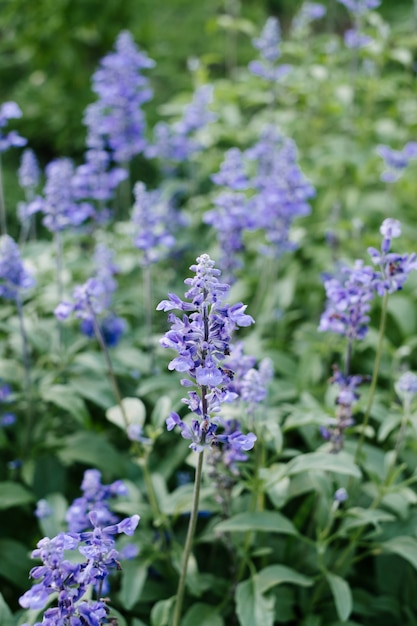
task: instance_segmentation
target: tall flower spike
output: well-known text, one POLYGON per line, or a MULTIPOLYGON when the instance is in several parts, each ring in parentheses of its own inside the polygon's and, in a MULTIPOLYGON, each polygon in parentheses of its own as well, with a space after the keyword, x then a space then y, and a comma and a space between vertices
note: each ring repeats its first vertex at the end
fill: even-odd
POLYGON ((16 131, 9 131, 6 135, 2 129, 8 124, 9 119, 17 119, 21 117, 22 113, 18 105, 13 101, 3 103, 0 107, 0 153, 4 152, 11 147, 21 147, 27 144, 27 140, 19 135, 16 131))
POLYGON ((290 71, 291 66, 286 64, 279 65, 277 62, 281 55, 280 47, 281 39, 281 29, 278 19, 274 17, 269 17, 266 22, 259 38, 254 38, 253 43, 254 47, 260 52, 261 59, 253 61, 249 64, 249 70, 254 74, 268 81, 273 82, 279 81, 282 78, 290 71))
MULTIPOLYGON (((167 426, 170 431, 178 425, 183 437, 192 441, 190 447, 196 451, 201 451, 207 445, 217 442, 229 442, 232 435, 217 435, 219 417, 212 419, 213 414, 219 414, 221 403, 233 400, 238 396, 227 389, 233 374, 229 369, 223 367, 225 358, 230 352, 231 333, 238 327, 250 326, 253 322, 253 318, 245 313, 246 306, 240 303, 231 306, 223 302, 229 290, 229 286, 219 281, 220 272, 207 254, 202 254, 190 268, 196 275, 183 281, 190 287, 184 296, 191 302, 183 301, 174 294, 170 294, 170 299, 160 302, 156 310, 172 311, 176 309, 184 312, 182 319, 170 312, 169 317, 171 328, 160 342, 163 347, 174 349, 178 355, 168 365, 169 369, 188 374, 189 378, 181 380, 184 386, 197 388, 201 394, 194 390, 188 393, 188 398, 183 400, 197 417, 193 419, 191 425, 184 423, 177 413, 172 413, 167 420, 167 426)), ((247 450, 253 447, 254 437, 252 433, 246 436, 239 432, 233 434, 234 448, 247 450)))

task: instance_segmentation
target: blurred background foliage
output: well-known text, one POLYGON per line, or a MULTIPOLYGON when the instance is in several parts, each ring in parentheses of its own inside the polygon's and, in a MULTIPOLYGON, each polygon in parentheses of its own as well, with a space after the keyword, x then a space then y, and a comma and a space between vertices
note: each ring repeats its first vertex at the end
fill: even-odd
MULTIPOLYGON (((147 113, 150 126, 157 120, 160 107, 175 94, 192 90, 193 76, 191 70, 197 59, 212 80, 229 75, 236 66, 246 64, 253 56, 252 39, 269 14, 278 16, 285 31, 302 0, 136 0, 26 0, 2 0, 0 4, 0 80, 2 101, 15 100, 24 112, 18 128, 44 163, 60 154, 76 157, 82 154, 85 136, 82 120, 83 109, 94 99, 90 86, 90 79, 101 58, 112 49, 117 35, 123 29, 129 29, 137 43, 157 63, 151 77, 156 97, 149 103, 147 113)), ((410 0, 385 0, 381 10, 383 15, 399 20, 409 21, 412 11, 410 0)), ((346 11, 334 0, 327 0, 328 14, 324 29, 337 30, 345 27, 346 11)))

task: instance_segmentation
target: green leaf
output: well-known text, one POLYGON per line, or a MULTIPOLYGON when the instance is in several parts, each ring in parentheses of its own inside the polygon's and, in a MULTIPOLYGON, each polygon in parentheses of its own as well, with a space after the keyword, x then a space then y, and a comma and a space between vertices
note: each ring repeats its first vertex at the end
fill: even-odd
POLYGON ((117 453, 114 447, 101 435, 91 431, 86 432, 80 432, 70 436, 65 439, 65 447, 58 452, 59 457, 63 463, 69 465, 75 462, 79 462, 85 465, 96 467, 106 473, 111 469, 114 475, 121 474, 125 471, 121 456, 117 453))
POLYGON ((349 529, 366 525, 371 524, 376 527, 383 522, 395 521, 395 516, 385 511, 378 509, 371 510, 358 507, 347 509, 346 516, 341 522, 340 533, 342 534, 349 529))
POLYGON ((327 471, 337 473, 350 475, 359 478, 361 477, 361 473, 358 467, 355 465, 351 456, 345 452, 341 452, 336 455, 322 452, 314 452, 297 456, 288 463, 287 470, 288 475, 294 475, 302 472, 321 471, 327 471))
POLYGON ((10 481, 0 482, 0 509, 5 509, 26 504, 33 501, 36 498, 28 490, 18 483, 10 481))
POLYGON ((239 621, 240 626, 252 626, 256 625, 263 626, 273 626, 274 620, 274 597, 267 598, 260 592, 255 583, 255 579, 253 578, 242 582, 237 585, 235 596, 236 606, 236 611, 239 621))
POLYGON ((151 611, 151 626, 168 626, 170 622, 172 615, 173 608, 176 596, 159 601, 153 607, 151 611))
POLYGON ((194 626, 198 623, 198 626, 224 626, 224 622, 222 618, 218 613, 216 608, 203 603, 195 603, 189 610, 181 622, 181 626, 194 626))
POLYGON ((382 551, 387 551, 395 554, 405 559, 417 570, 417 539, 409 536, 399 536, 381 544, 382 551))
POLYGON ((148 568, 148 563, 139 563, 136 561, 125 561, 123 564, 120 595, 120 600, 125 609, 130 610, 139 600, 143 586, 146 580, 148 568))
POLYGON ((145 420, 146 412, 145 405, 139 398, 133 397, 126 397, 121 400, 125 416, 127 420, 127 424, 125 422, 125 418, 119 405, 113 406, 106 411, 106 418, 112 423, 124 430, 126 430, 126 425, 136 424, 143 426, 145 420))
POLYGON ((162 427, 165 423, 165 421, 169 415, 171 411, 172 406, 172 402, 171 398, 165 395, 160 396, 156 402, 153 410, 151 416, 151 421, 154 426, 158 427, 162 427))
POLYGON ((294 535, 298 534, 297 530, 289 520, 278 512, 266 511, 261 512, 241 513, 236 515, 227 520, 221 522, 214 527, 214 532, 244 532, 251 531, 290 534, 294 535))
POLYGON ((63 409, 69 413, 79 422, 83 424, 88 420, 89 416, 84 400, 72 389, 68 386, 64 385, 54 385, 41 390, 41 396, 43 400, 63 409))
POLYGON ((277 564, 267 567, 260 571, 257 576, 256 583, 257 589, 262 593, 264 593, 274 586, 285 583, 289 583, 307 587, 313 585, 313 580, 286 566, 277 564))
POLYGON ((1 626, 12 626, 15 622, 12 614, 1 593, 0 594, 0 622, 1 626))
POLYGON ((35 563, 28 557, 29 549, 21 543, 12 539, 0 539, 0 575, 13 583, 19 587, 24 589, 31 585, 28 583, 29 577, 29 571, 35 563))
POLYGON ((326 577, 330 587, 335 603, 339 619, 344 623, 348 619, 352 611, 352 596, 350 587, 344 579, 327 571, 326 577))

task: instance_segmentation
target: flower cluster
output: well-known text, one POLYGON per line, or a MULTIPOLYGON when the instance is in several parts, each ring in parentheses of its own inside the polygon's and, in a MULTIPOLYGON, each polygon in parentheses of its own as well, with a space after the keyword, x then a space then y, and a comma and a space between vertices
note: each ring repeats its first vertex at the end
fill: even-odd
POLYGON ((347 30, 344 35, 344 40, 347 47, 357 49, 365 47, 372 42, 372 38, 362 32, 363 24, 367 14, 372 10, 377 8, 381 4, 381 0, 337 0, 340 4, 344 5, 350 14, 353 22, 353 27, 347 30))
POLYGON ((169 162, 179 163, 184 162, 193 154, 201 150, 203 146, 196 138, 196 133, 217 119, 217 116, 209 110, 209 106, 213 98, 213 87, 210 85, 202 85, 196 89, 192 100, 184 109, 182 118, 174 124, 170 125, 164 122, 160 122, 155 126, 154 133, 155 135, 153 144, 149 145, 146 149, 145 154, 150 158, 157 158, 169 162))
POLYGON ((101 589, 111 570, 120 569, 119 555, 115 547, 115 535, 122 534, 132 536, 139 522, 139 515, 134 515, 116 524, 100 527, 98 514, 93 510, 89 515, 90 524, 94 530, 78 533, 61 533, 51 539, 47 537, 40 540, 32 554, 32 558, 39 558, 43 564, 32 568, 30 575, 37 582, 19 598, 19 602, 22 607, 28 609, 42 610, 50 600, 52 595, 57 595, 57 606, 45 610, 42 622, 36 622, 35 626, 54 626, 64 624, 99 626, 107 621, 108 609, 104 599, 90 600, 85 597, 90 586, 101 589), (69 559, 67 553, 77 551, 83 557, 83 561, 69 559))
MULTIPOLYGON (((0 385, 0 403, 4 403, 6 404, 10 401, 10 397, 12 392, 10 386, 6 383, 0 385)), ((0 416, 0 428, 6 427, 15 424, 16 420, 16 416, 9 412, 8 412, 0 416)))
POLYGON ((368 330, 370 303, 376 293, 381 297, 386 293, 392 293, 402 288, 410 272, 417 269, 417 254, 399 254, 390 252, 392 239, 401 236, 401 226, 399 221, 388 217, 382 224, 380 230, 383 237, 380 251, 370 246, 368 251, 373 263, 378 269, 365 265, 362 260, 357 260, 353 268, 341 267, 339 277, 325 275, 324 283, 327 299, 325 310, 322 314, 319 327, 319 331, 328 331, 345 336, 350 340, 364 338, 368 330))
POLYGON ((311 23, 324 17, 326 13, 326 7, 320 3, 307 1, 302 4, 300 9, 293 19, 292 26, 293 33, 297 36, 305 33, 311 23))
POLYGON ((111 302, 112 296, 117 287, 117 283, 113 276, 119 269, 113 264, 113 256, 111 252, 106 246, 99 244, 96 248, 94 256, 96 268, 95 274, 82 285, 78 285, 73 292, 73 302, 64 300, 57 306, 54 312, 56 317, 61 321, 68 319, 73 312, 81 322, 81 331, 90 338, 96 336, 96 324, 106 346, 111 347, 116 346, 126 329, 126 323, 124 319, 117 316, 111 311, 111 302))
POLYGON ((97 524, 101 526, 106 526, 117 523, 119 519, 109 508, 109 501, 114 497, 127 495, 128 491, 123 481, 118 480, 108 485, 101 485, 101 472, 95 469, 90 469, 85 471, 81 487, 83 494, 81 497, 75 499, 68 509, 66 515, 66 520, 68 524, 68 529, 70 533, 74 533, 81 532, 91 527, 89 515, 93 510, 96 514, 97 524))
POLYGON ((273 83, 277 82, 287 74, 292 69, 290 65, 277 63, 281 55, 280 47, 281 39, 281 31, 280 24, 277 18, 273 17, 269 17, 264 26, 259 38, 253 39, 253 45, 260 52, 261 59, 250 62, 249 69, 253 74, 273 83))
POLYGON ((402 150, 395 150, 385 145, 381 145, 377 146, 377 153, 383 158, 386 170, 385 168, 380 177, 383 182, 392 183, 396 182, 402 175, 409 164, 410 160, 417 158, 417 142, 408 142, 402 150))
POLYGON ((0 154, 12 147, 21 147, 27 144, 27 140, 19 135, 16 131, 10 131, 5 135, 3 129, 7 126, 9 119, 17 119, 21 117, 22 113, 18 105, 13 101, 3 103, 0 107, 0 154))
POLYGON ((24 290, 32 287, 36 284, 33 275, 25 266, 21 258, 19 247, 10 235, 2 235, 0 238, 0 296, 8 300, 13 300, 18 301, 20 297, 20 293, 24 290))
POLYGON ((169 294, 169 300, 162 301, 156 309, 165 311, 180 310, 184 312, 182 319, 170 312, 169 319, 171 327, 161 341, 161 345, 166 348, 174 349, 178 354, 168 365, 169 369, 188 374, 189 378, 180 381, 186 387, 195 387, 201 391, 201 395, 193 389, 183 401, 196 416, 188 426, 174 411, 167 420, 168 431, 178 426, 183 437, 192 441, 190 447, 196 451, 201 451, 206 446, 217 442, 230 444, 235 450, 250 450, 253 446, 254 434, 244 435, 240 432, 217 434, 218 427, 221 423, 221 417, 211 417, 219 413, 221 403, 234 400, 238 395, 229 391, 228 386, 233 374, 224 364, 225 358, 230 352, 231 333, 238 327, 250 326, 253 322, 253 318, 245 313, 246 306, 240 303, 231 306, 223 302, 230 288, 227 284, 219 282, 220 271, 214 267, 214 263, 207 254, 202 254, 190 269, 195 273, 195 277, 186 279, 185 283, 190 287, 185 295, 187 301, 183 301, 174 294, 169 294))
POLYGON ((294 142, 284 136, 273 126, 267 126, 263 130, 259 141, 243 153, 235 148, 228 151, 218 173, 213 176, 214 183, 226 187, 215 200, 216 209, 207 212, 203 219, 217 230, 219 243, 222 250, 222 267, 231 275, 239 266, 238 253, 244 251, 244 235, 246 231, 257 230, 264 234, 267 243, 260 248, 261 253, 278 257, 296 247, 289 239, 290 229, 295 218, 309 214, 311 209, 308 200, 315 195, 314 189, 304 176, 297 163, 297 151, 294 142))
POLYGON ((96 102, 88 106, 85 113, 84 122, 88 128, 87 144, 89 148, 101 150, 109 149, 115 163, 126 164, 136 155, 144 150, 146 144, 145 137, 145 119, 141 106, 152 98, 152 92, 148 85, 148 79, 142 75, 142 70, 154 67, 154 62, 147 55, 139 51, 133 40, 132 35, 127 31, 123 31, 118 35, 115 45, 115 51, 107 55, 101 60, 99 69, 94 73, 92 80, 92 88, 99 98, 96 102))
POLYGON ((120 167, 110 167, 111 158, 109 153, 106 150, 98 148, 90 148, 85 155, 85 162, 76 168, 72 182, 73 191, 76 199, 90 204, 90 210, 92 215, 94 214, 99 221, 105 221, 110 212, 108 205, 109 201, 114 197, 115 191, 121 181, 125 180, 127 176, 126 170, 120 167))
POLYGON ((227 367, 234 372, 233 380, 229 383, 229 390, 238 395, 238 397, 248 405, 248 415, 253 414, 256 405, 264 401, 267 395, 267 391, 268 385, 273 376, 273 365, 269 358, 263 358, 257 366, 256 359, 243 353, 243 343, 239 342, 232 348, 229 356, 226 362, 227 367))
POLYGON ((137 182, 134 188, 135 201, 132 212, 132 222, 135 230, 134 239, 135 246, 143 252, 142 265, 147 266, 158 261, 166 256, 167 252, 175 245, 175 239, 172 233, 179 220, 179 215, 175 213, 171 202, 163 197, 163 193, 159 190, 147 191, 145 185, 141 182, 137 182))
POLYGON ((353 406, 359 397, 357 387, 367 380, 366 377, 358 375, 352 376, 344 376, 340 371, 337 366, 334 366, 334 373, 332 377, 329 381, 332 384, 337 385, 338 391, 336 402, 337 409, 336 414, 336 418, 330 419, 327 426, 322 426, 320 429, 321 434, 325 440, 330 442, 331 446, 330 452, 337 453, 342 449, 344 444, 345 430, 354 424, 352 413, 353 406))
POLYGON ((46 175, 46 181, 44 189, 44 197, 37 197, 27 206, 27 214, 30 215, 40 211, 44 214, 43 223, 48 230, 52 232, 59 232, 71 226, 78 226, 94 213, 90 204, 83 202, 79 203, 75 195, 73 186, 74 168, 72 160, 64 157, 51 161, 47 166, 45 171, 46 175))

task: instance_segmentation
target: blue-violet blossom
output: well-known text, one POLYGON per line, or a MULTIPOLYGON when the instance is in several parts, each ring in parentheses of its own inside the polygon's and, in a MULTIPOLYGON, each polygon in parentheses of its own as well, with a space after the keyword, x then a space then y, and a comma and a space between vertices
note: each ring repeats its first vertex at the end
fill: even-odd
POLYGON ((227 389, 233 373, 223 366, 225 358, 230 352, 231 333, 237 328, 251 325, 255 321, 245 312, 246 306, 240 303, 230 306, 224 302, 230 286, 219 281, 220 272, 207 253, 197 258, 197 263, 189 267, 196 275, 192 278, 185 279, 185 283, 190 287, 185 294, 186 302, 174 294, 169 294, 169 299, 159 303, 157 310, 171 311, 176 310, 183 311, 182 319, 169 312, 171 328, 161 340, 161 345, 166 348, 174 349, 178 354, 168 365, 169 369, 188 374, 188 377, 180 382, 186 387, 193 387, 197 389, 189 392, 188 397, 183 400, 197 417, 192 419, 191 425, 186 424, 176 412, 171 413, 167 420, 167 427, 170 431, 178 425, 183 437, 192 441, 189 447, 198 452, 202 451, 205 447, 217 442, 230 444, 233 449, 246 451, 252 448, 255 436, 251 433, 244 435, 240 432, 217 434, 220 419, 212 416, 219 413, 221 403, 234 400, 238 396, 227 389))

